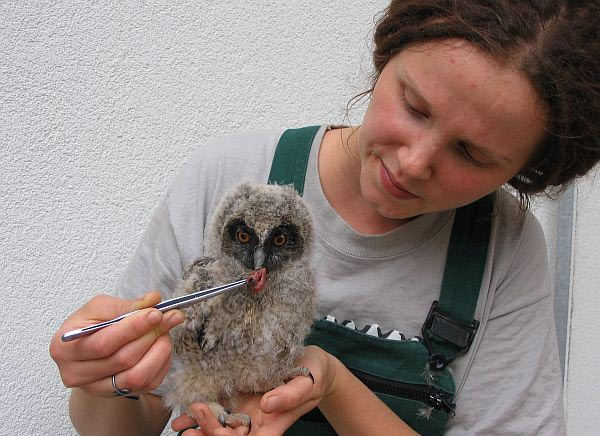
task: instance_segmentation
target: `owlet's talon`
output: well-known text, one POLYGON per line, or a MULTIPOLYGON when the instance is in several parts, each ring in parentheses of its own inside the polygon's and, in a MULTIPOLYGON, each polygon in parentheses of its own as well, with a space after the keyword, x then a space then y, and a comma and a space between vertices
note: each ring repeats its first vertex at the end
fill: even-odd
POLYGON ((245 426, 251 429, 251 420, 250 416, 244 413, 229 413, 223 412, 218 415, 218 420, 220 424, 224 427, 230 427, 234 428, 240 426, 245 426))

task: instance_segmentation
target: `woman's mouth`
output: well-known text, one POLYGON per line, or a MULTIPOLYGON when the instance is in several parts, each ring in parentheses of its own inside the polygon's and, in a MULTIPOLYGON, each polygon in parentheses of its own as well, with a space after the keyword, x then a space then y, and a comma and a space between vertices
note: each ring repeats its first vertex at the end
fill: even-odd
POLYGON ((393 180, 388 170, 385 166, 382 160, 380 158, 380 169, 379 174, 381 182, 383 189, 390 195, 396 198, 403 199, 413 199, 418 198, 418 196, 409 191, 395 180, 393 180))

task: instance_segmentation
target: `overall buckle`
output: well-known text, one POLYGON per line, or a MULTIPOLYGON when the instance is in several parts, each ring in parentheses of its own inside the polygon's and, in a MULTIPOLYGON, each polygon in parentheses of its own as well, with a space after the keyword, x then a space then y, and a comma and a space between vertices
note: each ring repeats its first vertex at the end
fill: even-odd
POLYGON ((439 302, 437 300, 433 302, 426 320, 423 325, 422 330, 423 338, 430 355, 429 363, 432 369, 440 370, 448 363, 460 355, 467 353, 478 329, 479 325, 479 321, 475 320, 469 325, 459 322, 438 309, 439 302), (447 356, 441 353, 434 352, 432 345, 432 334, 457 348, 453 355, 447 356))

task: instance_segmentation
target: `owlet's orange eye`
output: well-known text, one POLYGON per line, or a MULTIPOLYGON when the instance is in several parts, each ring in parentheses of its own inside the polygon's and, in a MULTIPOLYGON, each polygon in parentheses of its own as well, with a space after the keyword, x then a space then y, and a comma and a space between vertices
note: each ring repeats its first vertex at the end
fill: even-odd
POLYGON ((283 246, 287 241, 287 235, 281 234, 280 234, 273 239, 273 244, 277 246, 283 246))
POLYGON ((239 242, 244 243, 244 244, 249 242, 251 238, 251 235, 247 232, 244 231, 240 229, 238 230, 237 231, 236 236, 239 242))

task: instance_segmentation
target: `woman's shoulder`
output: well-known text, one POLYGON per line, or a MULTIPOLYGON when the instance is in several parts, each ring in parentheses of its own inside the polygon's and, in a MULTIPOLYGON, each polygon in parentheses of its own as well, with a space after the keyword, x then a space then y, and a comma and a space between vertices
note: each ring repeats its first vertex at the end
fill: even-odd
POLYGON ((543 229, 536 217, 530 210, 523 210, 519 207, 518 200, 511 194, 507 192, 499 192, 496 199, 496 203, 491 245, 492 258, 490 279, 492 289, 496 289, 493 315, 498 316, 539 301, 550 295, 548 260, 547 253, 547 245, 543 229))
POLYGON ((278 141, 284 129, 271 129, 237 132, 222 136, 209 138, 201 142, 193 152, 183 169, 194 173, 196 168, 201 168, 205 171, 214 171, 226 169, 232 169, 239 174, 252 169, 259 169, 265 166, 269 166, 278 141))
POLYGON ((524 238, 530 241, 541 241, 545 243, 544 234, 539 221, 530 209, 523 209, 515 195, 501 188, 495 195, 493 217, 495 230, 498 237, 506 238, 514 242, 520 241, 524 238))
POLYGON ((196 197, 209 195, 218 199, 221 195, 234 186, 243 182, 266 182, 271 163, 277 143, 284 129, 273 128, 260 130, 238 132, 217 137, 210 137, 200 142, 182 167, 178 171, 168 190, 168 196, 179 200, 182 194, 187 198, 191 195, 196 197))
POLYGON ((521 264, 524 268, 528 265, 547 263, 547 244, 543 229, 539 221, 531 210, 525 210, 521 207, 517 198, 513 194, 501 189, 496 195, 492 229, 493 247, 497 265, 500 269, 509 268, 515 268, 516 264, 521 264))

